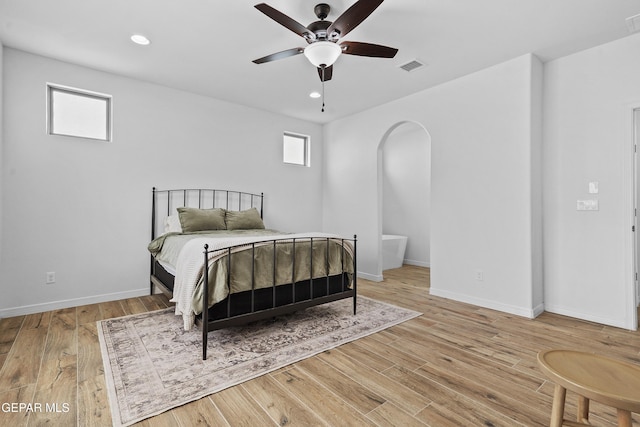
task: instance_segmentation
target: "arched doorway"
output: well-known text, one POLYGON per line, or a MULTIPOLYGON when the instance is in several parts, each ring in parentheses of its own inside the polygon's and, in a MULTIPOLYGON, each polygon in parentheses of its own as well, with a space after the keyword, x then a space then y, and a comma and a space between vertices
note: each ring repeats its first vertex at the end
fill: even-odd
POLYGON ((414 121, 401 121, 390 127, 384 134, 378 146, 377 156, 378 234, 379 242, 378 249, 378 273, 382 278, 384 269, 398 262, 398 245, 402 246, 404 241, 406 245, 400 264, 404 263, 431 268, 430 244, 431 136, 423 125, 414 121))

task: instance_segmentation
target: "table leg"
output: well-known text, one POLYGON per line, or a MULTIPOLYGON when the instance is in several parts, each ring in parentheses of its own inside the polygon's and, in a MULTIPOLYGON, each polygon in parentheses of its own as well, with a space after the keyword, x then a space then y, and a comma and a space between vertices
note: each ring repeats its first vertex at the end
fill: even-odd
POLYGON ((620 427, 632 427, 632 420, 631 413, 628 411, 621 409, 617 409, 618 425, 620 427))
POLYGON ((564 415, 565 400, 566 396, 566 389, 558 384, 555 385, 551 416, 550 427, 562 427, 563 423, 564 415))
POLYGON ((583 423, 588 424, 589 414, 589 399, 582 396, 578 396, 577 419, 577 421, 583 423))

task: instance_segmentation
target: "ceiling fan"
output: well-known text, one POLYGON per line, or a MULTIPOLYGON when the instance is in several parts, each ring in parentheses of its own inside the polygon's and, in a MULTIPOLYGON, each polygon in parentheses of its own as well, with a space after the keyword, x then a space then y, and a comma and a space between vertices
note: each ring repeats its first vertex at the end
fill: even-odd
POLYGON ((306 47, 298 47, 279 52, 254 60, 253 63, 260 64, 293 56, 303 53, 313 65, 317 67, 321 82, 331 80, 333 72, 333 65, 341 54, 383 58, 393 58, 399 50, 389 47, 370 43, 343 41, 339 41, 361 23, 381 4, 384 0, 358 0, 333 22, 324 19, 330 14, 330 6, 325 3, 317 4, 313 10, 319 20, 311 23, 306 27, 279 11, 264 3, 254 5, 257 9, 278 23, 304 38, 308 44, 306 47))

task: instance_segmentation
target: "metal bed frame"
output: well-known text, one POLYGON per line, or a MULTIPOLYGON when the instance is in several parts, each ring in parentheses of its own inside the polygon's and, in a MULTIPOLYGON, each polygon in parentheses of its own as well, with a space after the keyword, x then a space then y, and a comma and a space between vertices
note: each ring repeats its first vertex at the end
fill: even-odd
MULTIPOLYGON (((209 259, 212 254, 223 255, 227 264, 226 287, 231 290, 231 273, 232 253, 241 247, 245 250, 251 251, 252 257, 251 275, 252 289, 238 293, 229 293, 228 297, 207 309, 207 304, 203 304, 202 314, 196 318, 196 324, 202 328, 203 360, 207 357, 208 332, 232 326, 237 326, 346 298, 353 298, 353 314, 356 315, 357 289, 357 239, 355 234, 352 239, 323 237, 313 237, 282 240, 269 239, 247 244, 238 245, 212 251, 206 244, 203 249, 203 301, 208 301, 209 291, 209 259), (276 245, 283 243, 292 244, 292 276, 295 275, 295 244, 300 241, 309 242, 311 252, 315 242, 326 242, 327 254, 324 276, 296 282, 293 276, 290 284, 276 285, 275 275, 276 255, 276 245), (273 284, 265 288, 256 289, 254 272, 256 246, 273 245, 273 284), (339 241, 342 247, 341 256, 341 274, 329 275, 329 240, 339 241), (353 245, 352 262, 352 284, 348 286, 348 277, 344 246, 347 241, 353 245)), ((151 240, 157 236, 162 217, 166 218, 178 207, 197 207, 202 209, 220 207, 230 210, 241 210, 259 206, 260 217, 263 218, 264 195, 227 190, 196 189, 159 190, 153 187, 151 240), (159 203, 159 198, 166 198, 166 210, 159 203)), ((150 294, 156 285, 166 295, 172 295, 173 277, 151 255, 150 294)), ((313 272, 313 258, 310 257, 309 271, 313 272)))

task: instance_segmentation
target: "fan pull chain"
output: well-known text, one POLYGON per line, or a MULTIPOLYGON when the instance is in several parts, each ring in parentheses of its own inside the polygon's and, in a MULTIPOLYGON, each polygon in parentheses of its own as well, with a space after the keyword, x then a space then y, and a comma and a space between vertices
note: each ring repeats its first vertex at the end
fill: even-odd
POLYGON ((325 96, 325 92, 324 88, 325 84, 325 71, 326 67, 322 67, 322 107, 321 112, 324 112, 325 110, 325 104, 324 100, 325 96))

